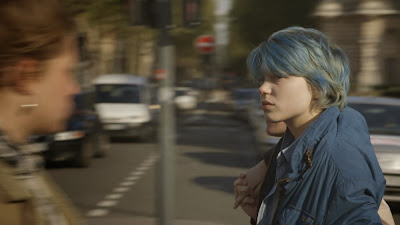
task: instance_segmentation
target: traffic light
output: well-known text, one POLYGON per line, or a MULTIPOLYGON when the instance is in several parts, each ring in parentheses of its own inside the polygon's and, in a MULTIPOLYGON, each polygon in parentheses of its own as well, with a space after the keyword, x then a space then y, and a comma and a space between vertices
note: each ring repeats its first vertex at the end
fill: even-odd
POLYGON ((121 0, 123 10, 128 17, 128 21, 131 26, 144 26, 157 27, 156 13, 157 14, 156 0, 121 0))
POLYGON ((201 0, 183 0, 183 25, 186 27, 190 27, 195 26, 200 24, 201 12, 201 0))
POLYGON ((85 33, 79 32, 77 37, 77 41, 79 54, 79 61, 83 61, 87 60, 87 51, 86 46, 87 38, 85 33))
MULTIPOLYGON (((166 0, 162 1, 156 0, 120 0, 122 4, 123 12, 127 15, 130 26, 149 26, 155 28, 163 28, 170 27, 172 24, 171 5, 173 0, 166 0)), ((183 27, 192 27, 200 24, 201 12, 201 0, 182 0, 183 2, 182 8, 183 20, 183 27)))

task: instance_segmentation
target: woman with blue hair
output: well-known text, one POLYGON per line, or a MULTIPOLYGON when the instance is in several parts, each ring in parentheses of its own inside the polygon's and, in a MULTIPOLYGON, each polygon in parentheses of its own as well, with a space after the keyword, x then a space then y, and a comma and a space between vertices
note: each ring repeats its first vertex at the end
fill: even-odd
POLYGON ((248 66, 251 73, 259 83, 259 90, 265 118, 267 123, 286 122, 287 129, 277 148, 275 180, 272 188, 263 200, 258 212, 253 218, 259 225, 284 224, 382 224, 377 212, 385 189, 385 180, 370 142, 368 128, 365 120, 361 114, 346 106, 346 98, 349 87, 350 68, 347 56, 340 48, 328 40, 326 36, 317 30, 298 27, 290 27, 275 33, 253 50, 248 57, 248 66))

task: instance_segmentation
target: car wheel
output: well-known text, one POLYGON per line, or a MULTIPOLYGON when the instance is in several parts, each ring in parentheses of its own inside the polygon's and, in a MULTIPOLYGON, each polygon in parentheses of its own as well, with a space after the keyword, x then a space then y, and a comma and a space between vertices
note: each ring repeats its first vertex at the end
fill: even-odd
POLYGON ((86 138, 83 142, 81 146, 80 150, 76 156, 73 163, 74 163, 75 166, 80 167, 88 167, 90 164, 91 158, 93 154, 93 142, 92 138, 86 138))
POLYGON ((110 139, 109 135, 104 132, 100 132, 94 136, 95 141, 94 139, 94 156, 97 157, 103 157, 107 155, 109 151, 110 147, 110 139))

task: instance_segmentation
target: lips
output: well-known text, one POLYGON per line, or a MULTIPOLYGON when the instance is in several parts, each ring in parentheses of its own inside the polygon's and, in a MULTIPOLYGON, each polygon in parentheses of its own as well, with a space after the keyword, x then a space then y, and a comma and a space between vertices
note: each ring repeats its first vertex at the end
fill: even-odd
POLYGON ((273 105, 271 102, 265 100, 263 101, 262 102, 262 106, 273 105))
POLYGON ((274 104, 266 100, 263 100, 262 103, 262 108, 264 109, 268 109, 272 106, 274 105, 274 104))

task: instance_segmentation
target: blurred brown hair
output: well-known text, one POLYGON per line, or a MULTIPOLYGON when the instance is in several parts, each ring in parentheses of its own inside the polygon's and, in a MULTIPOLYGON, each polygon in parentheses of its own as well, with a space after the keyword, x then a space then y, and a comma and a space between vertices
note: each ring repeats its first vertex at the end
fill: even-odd
POLYGON ((6 78, 5 69, 12 66, 19 60, 24 59, 34 59, 40 61, 44 61, 52 58, 59 54, 63 47, 63 42, 68 35, 74 34, 75 30, 75 23, 72 16, 62 4, 57 0, 0 0, 0 88, 10 83, 6 81, 13 78, 6 78))

